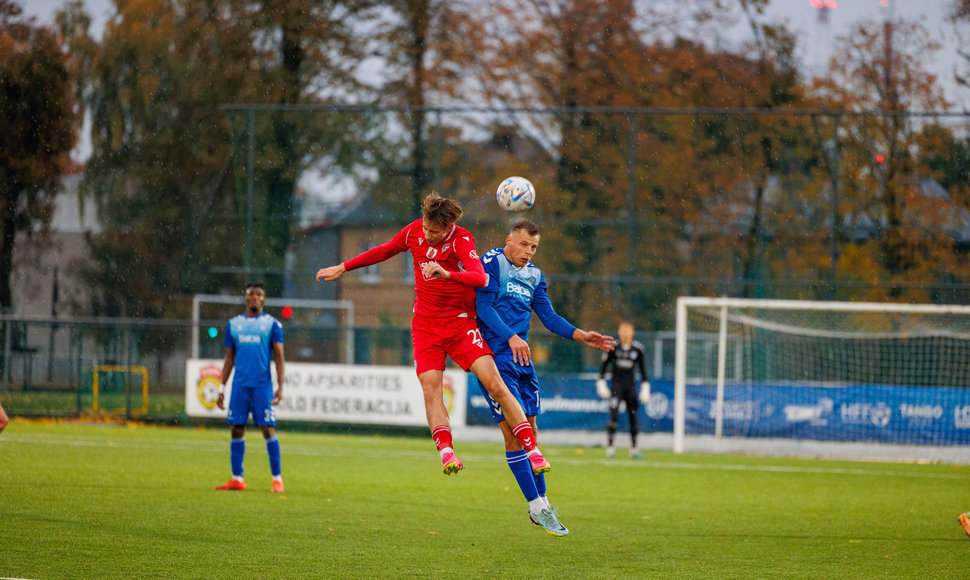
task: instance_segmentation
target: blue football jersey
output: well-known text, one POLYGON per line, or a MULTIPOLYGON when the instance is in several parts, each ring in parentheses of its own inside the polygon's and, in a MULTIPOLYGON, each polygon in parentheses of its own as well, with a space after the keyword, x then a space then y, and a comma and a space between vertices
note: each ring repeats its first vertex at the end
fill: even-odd
POLYGON ((502 322, 511 330, 511 334, 501 328, 492 328, 479 317, 479 325, 484 338, 492 351, 496 354, 509 350, 508 339, 514 334, 527 341, 531 320, 533 302, 539 293, 539 298, 548 302, 545 292, 545 284, 541 270, 531 263, 516 269, 504 255, 503 248, 493 248, 480 258, 488 276, 488 285, 478 290, 494 294, 493 306, 502 322))
POLYGON ((576 328, 556 313, 547 295, 546 284, 541 270, 531 263, 517 269, 504 254, 503 248, 494 248, 480 258, 489 279, 487 285, 477 290, 476 301, 479 327, 490 349, 497 355, 511 352, 508 341, 514 334, 527 341, 533 310, 547 329, 570 340, 576 328))
POLYGON ((231 319, 227 324, 224 342, 226 348, 235 348, 233 387, 272 387, 272 377, 270 365, 272 358, 272 344, 283 343, 283 335, 281 323, 270 315, 263 312, 260 316, 252 317, 241 314, 231 319))

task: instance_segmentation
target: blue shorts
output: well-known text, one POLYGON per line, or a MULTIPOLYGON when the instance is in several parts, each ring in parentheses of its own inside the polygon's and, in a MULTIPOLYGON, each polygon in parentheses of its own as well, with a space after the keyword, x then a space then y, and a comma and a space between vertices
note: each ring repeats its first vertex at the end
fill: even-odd
MULTIPOLYGON (((495 363, 504 382, 522 407, 525 415, 530 416, 536 416, 540 413, 539 394, 539 382, 533 365, 523 366, 513 362, 511 353, 495 356, 495 363)), ((479 382, 479 387, 488 402, 494 422, 499 423, 506 420, 498 404, 493 400, 484 387, 479 382)))
POLYGON ((248 423, 249 415, 252 414, 254 426, 276 426, 276 411, 271 404, 274 394, 271 386, 263 387, 239 387, 234 385, 231 391, 226 422, 231 425, 244 426, 248 423))

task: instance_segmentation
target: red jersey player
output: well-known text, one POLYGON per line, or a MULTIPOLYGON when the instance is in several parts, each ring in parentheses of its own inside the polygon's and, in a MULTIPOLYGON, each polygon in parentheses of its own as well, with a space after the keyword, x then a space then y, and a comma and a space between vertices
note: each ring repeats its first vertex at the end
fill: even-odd
POLYGON ((493 355, 477 326, 475 304, 475 289, 486 285, 487 277, 476 252, 472 233, 455 223, 462 215, 460 204, 432 192, 422 203, 422 217, 408 225, 389 241, 335 266, 319 269, 315 280, 336 280, 347 271, 378 263, 407 250, 413 255, 416 296, 412 321, 412 341, 417 376, 422 387, 428 423, 443 463, 443 472, 449 475, 463 469, 463 464, 454 453, 448 412, 443 400, 443 374, 447 355, 467 371, 474 374, 489 394, 502 408, 516 436, 527 452, 533 472, 537 474, 549 471, 549 464, 538 450, 533 431, 520 405, 503 381, 494 362, 493 355))

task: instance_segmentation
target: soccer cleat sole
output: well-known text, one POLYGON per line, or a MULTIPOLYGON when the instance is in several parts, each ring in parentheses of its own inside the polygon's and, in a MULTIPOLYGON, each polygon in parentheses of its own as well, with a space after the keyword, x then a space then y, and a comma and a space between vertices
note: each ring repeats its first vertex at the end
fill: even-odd
POLYGON ((530 467, 534 475, 540 475, 549 472, 551 468, 549 463, 537 449, 527 455, 530 463, 530 467))
POLYGON ((450 475, 458 472, 463 469, 463 465, 459 462, 452 462, 443 466, 443 473, 446 475, 450 475))
POLYGON ((538 465, 532 462, 531 457, 530 458, 530 464, 532 471, 534 475, 538 475, 546 473, 550 471, 551 467, 549 463, 542 457, 542 463, 538 465))
POLYGON ((966 535, 970 538, 970 517, 967 513, 963 513, 958 517, 958 521, 963 529, 966 535))

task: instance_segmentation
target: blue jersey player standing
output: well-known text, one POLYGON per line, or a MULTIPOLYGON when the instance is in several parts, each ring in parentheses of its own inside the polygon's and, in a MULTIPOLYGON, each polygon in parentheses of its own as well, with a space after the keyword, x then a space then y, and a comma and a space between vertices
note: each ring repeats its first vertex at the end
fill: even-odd
MULTIPOLYGON (((607 352, 615 346, 615 338, 576 328, 556 313, 546 293, 546 284, 541 270, 531 263, 540 239, 539 228, 528 219, 520 219, 512 225, 504 248, 493 248, 481 258, 488 280, 487 286, 477 289, 476 304, 479 326, 488 345, 495 355, 495 362, 510 391, 518 399, 533 430, 537 435, 536 418, 540 411, 539 385, 527 340, 533 310, 547 329, 561 336, 607 352)), ((483 393, 489 402, 493 418, 500 428, 504 436, 508 464, 529 506, 530 519, 553 536, 563 536, 569 533, 558 519, 558 510, 547 501, 544 474, 533 475, 526 453, 514 435, 500 408, 483 389, 483 393)))
POLYGON ((251 414, 254 424, 260 428, 266 441, 272 478, 271 491, 280 494, 284 489, 281 473, 280 445, 275 432, 276 414, 274 407, 281 400, 284 377, 284 355, 282 325, 274 317, 263 312, 266 295, 262 284, 251 283, 246 286, 246 312, 231 319, 227 324, 224 342, 226 349, 217 404, 220 409, 224 409, 224 387, 235 367, 226 422, 231 425, 230 461, 233 478, 215 489, 244 491, 246 487, 243 476, 243 462, 245 451, 245 429, 251 414), (275 363, 278 386, 274 393, 270 361, 275 363))

